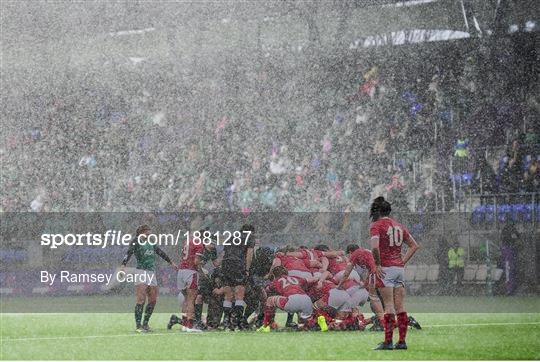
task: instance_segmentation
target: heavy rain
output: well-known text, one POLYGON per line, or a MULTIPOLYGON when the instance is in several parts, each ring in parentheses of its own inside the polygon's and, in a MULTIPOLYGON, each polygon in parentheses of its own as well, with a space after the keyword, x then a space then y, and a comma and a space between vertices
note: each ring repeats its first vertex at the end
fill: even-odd
MULTIPOLYGON (((128 243, 100 247, 89 243, 39 243, 45 234, 64 240, 66 235, 143 235, 145 227, 177 239, 156 252, 155 286, 159 285, 161 312, 177 312, 182 286, 161 253, 166 253, 177 270, 195 231, 213 247, 200 272, 208 277, 228 260, 225 236, 253 229, 254 256, 245 273, 253 273, 259 251, 272 253, 271 261, 312 248, 350 255, 352 244, 372 251, 374 200, 381 196, 391 204, 392 217, 402 223, 421 248, 406 265, 402 279, 411 298, 423 298, 424 304, 411 304, 412 312, 433 312, 441 302, 447 312, 537 312, 540 227, 539 8, 537 0, 484 0, 142 1, 5 1, 0 3, 1 77, 0 209, 1 213, 0 290, 5 312, 54 312, 73 311, 96 312, 92 299, 62 305, 61 298, 110 297, 123 302, 105 308, 112 312, 132 311, 133 287, 103 277, 120 273, 134 281, 140 268, 137 250, 127 266, 128 243), (534 297, 512 308, 511 303, 476 305, 436 298, 472 296, 509 296, 534 297), (79 280, 58 286, 51 275, 97 275, 107 283, 79 280)), ((409 237, 393 227, 388 234, 391 246, 409 237)), ((268 265, 259 282, 265 284, 277 265, 268 265)), ((262 325, 263 300, 251 310, 262 325)), ((215 328, 230 328, 228 320, 220 316, 215 328)), ((414 246, 403 241, 403 255, 414 246)), ((223 309, 231 299, 225 291, 223 309)), ((209 328, 199 317, 200 329, 209 328)))

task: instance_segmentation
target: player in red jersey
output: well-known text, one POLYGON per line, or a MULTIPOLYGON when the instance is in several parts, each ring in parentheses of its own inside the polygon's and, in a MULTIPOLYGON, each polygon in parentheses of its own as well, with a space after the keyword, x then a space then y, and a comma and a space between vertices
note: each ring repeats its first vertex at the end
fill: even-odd
POLYGON ((321 250, 309 249, 304 247, 300 247, 297 251, 286 252, 286 256, 293 256, 302 259, 307 267, 309 268, 312 275, 316 277, 320 277, 323 273, 327 272, 328 264, 328 259, 321 250))
MULTIPOLYGON (((313 277, 311 270, 311 261, 305 258, 303 253, 300 251, 296 251, 292 246, 287 246, 276 253, 270 272, 277 266, 283 266, 288 271, 288 275, 306 279, 313 277)), ((294 313, 288 313, 286 323, 286 327, 296 327, 296 325, 293 321, 294 313)), ((322 279, 327 277, 326 273, 324 276, 318 274, 318 277, 322 279)), ((312 265, 316 265, 314 261, 312 265)))
POLYGON ((275 307, 291 313, 299 313, 299 327, 302 328, 304 324, 311 319, 313 311, 313 305, 311 300, 303 288, 313 283, 318 282, 316 278, 311 277, 307 279, 292 276, 288 275, 287 270, 282 266, 276 266, 271 273, 274 279, 266 288, 267 294, 275 294, 268 297, 266 303, 264 310, 263 326, 257 331, 266 332, 270 332, 269 326, 273 319, 275 314, 275 307))
POLYGON ((329 250, 328 246, 321 244, 312 249, 309 249, 305 247, 301 247, 295 251, 288 251, 286 255, 302 259, 307 267, 309 268, 314 277, 320 278, 321 280, 326 279, 332 275, 328 272, 329 260, 343 254, 343 252, 329 250))
MULTIPOLYGON (((376 286, 369 280, 374 280, 376 271, 376 265, 371 251, 361 248, 355 244, 347 245, 347 253, 349 257, 349 262, 345 270, 342 283, 349 280, 349 276, 352 271, 356 271, 360 276, 364 285, 366 286, 369 294, 370 304, 372 310, 375 314, 375 318, 369 319, 364 321, 364 326, 373 322, 374 326, 371 330, 379 330, 384 324, 384 312, 382 304, 376 292, 376 286), (377 320, 379 324, 376 323, 377 320)), ((343 284, 339 286, 347 290, 343 284)))
POLYGON ((193 327, 195 314, 194 312, 195 306, 195 300, 197 296, 198 284, 198 270, 203 254, 205 250, 205 246, 201 239, 193 239, 185 242, 181 252, 181 258, 179 268, 177 275, 177 286, 179 290, 178 298, 181 310, 184 315, 182 320, 175 315, 171 315, 167 328, 171 329, 174 324, 182 324, 182 331, 192 332, 198 330, 193 327))
MULTIPOLYGON (((346 268, 349 262, 348 257, 344 255, 339 255, 333 259, 329 259, 329 265, 328 269, 333 276, 333 277, 338 283, 342 281, 345 273, 346 268)), ((362 280, 355 270, 351 270, 349 278, 359 282, 362 280)))
POLYGON ((272 264, 270 272, 277 266, 282 266, 288 271, 288 275, 306 279, 313 277, 310 269, 306 263, 302 258, 295 256, 289 255, 289 252, 294 252, 294 248, 290 247, 285 247, 277 252, 272 264))
POLYGON ((408 317, 404 307, 405 292, 404 283, 404 266, 420 247, 404 226, 389 217, 391 210, 391 205, 382 197, 377 197, 373 202, 370 209, 370 216, 373 222, 370 229, 372 251, 376 266, 374 282, 381 294, 383 300, 385 313, 384 318, 385 340, 376 349, 380 350, 393 349, 408 349, 405 341, 408 324, 408 317), (396 322, 396 312, 399 337, 398 343, 393 347, 393 332, 396 322), (403 242, 409 247, 403 257, 401 253, 403 242))
MULTIPOLYGON (((329 328, 335 330, 354 329, 358 330, 360 326, 359 312, 357 308, 353 307, 353 300, 347 291, 338 288, 334 280, 324 280, 313 285, 308 289, 308 293, 314 302, 315 312, 318 317, 322 316, 326 321, 329 328)), ((357 283, 350 279, 347 283, 347 288, 353 287, 352 283, 357 283)))
MULTIPOLYGON (((328 260, 324 256, 322 252, 301 247, 297 250, 292 247, 287 247, 283 250, 284 254, 278 253, 277 257, 285 256, 285 258, 279 262, 276 261, 274 265, 283 265, 288 271, 289 275, 305 278, 310 277, 310 276, 301 265, 296 266, 295 264, 301 260, 310 272, 312 276, 323 279, 327 278, 329 274, 326 270, 328 264, 328 260), (324 277, 322 272, 324 270, 324 277)), ((287 320, 285 326, 293 328, 298 326, 293 322, 294 314, 289 312, 287 315, 287 320)))

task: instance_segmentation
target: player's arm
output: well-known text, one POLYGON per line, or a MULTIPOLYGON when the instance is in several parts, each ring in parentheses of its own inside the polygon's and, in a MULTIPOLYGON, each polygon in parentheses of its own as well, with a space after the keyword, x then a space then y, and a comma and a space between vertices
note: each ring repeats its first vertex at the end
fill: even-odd
POLYGON ((326 272, 328 268, 329 264, 329 261, 327 257, 324 256, 320 259, 321 263, 321 272, 326 272))
POLYGON ((349 277, 353 269, 354 265, 352 262, 348 262, 345 269, 344 268, 344 273, 343 277, 338 285, 338 288, 341 288, 344 281, 346 281, 349 277))
POLYGON ((375 263, 376 269, 375 273, 378 277, 382 279, 384 277, 384 273, 382 271, 381 263, 381 259, 379 245, 379 236, 377 235, 372 235, 370 242, 372 248, 372 252, 375 263))
POLYGON ((208 271, 203 268, 203 264, 204 265, 202 262, 196 265, 196 267, 197 271, 202 277, 206 279, 210 282, 211 282, 210 276, 208 273, 208 271))
POLYGON ((275 286, 273 282, 269 284, 264 288, 264 291, 268 294, 272 294, 276 292, 275 290, 275 286))
POLYGON ((122 266, 126 266, 129 261, 131 257, 135 251, 138 245, 138 244, 135 238, 131 243, 126 254, 123 259, 121 264, 122 266))
POLYGON ((200 271, 200 267, 201 269, 203 265, 202 260, 202 255, 200 254, 195 254, 193 258, 193 264, 195 268, 200 271))
POLYGON ((408 247, 407 251, 404 256, 403 259, 404 264, 406 264, 410 259, 417 251, 419 248, 419 246, 413 237, 407 232, 405 236, 404 241, 408 247))
POLYGON ((176 267, 175 266, 172 261, 168 256, 162 249, 157 246, 155 246, 155 253, 159 256, 170 265, 174 267, 176 267))
POLYGON ((287 256, 293 257, 301 259, 304 257, 303 253, 299 251, 289 251, 284 254, 287 256))
POLYGON ((319 282, 319 278, 315 277, 308 277, 302 280, 306 281, 305 282, 305 286, 306 284, 307 286, 315 284, 315 283, 319 282))
POLYGON ((270 269, 265 277, 265 279, 269 279, 272 272, 275 267, 280 266, 282 265, 281 260, 282 259, 275 257, 277 258, 274 258, 270 269))
POLYGON ((248 273, 249 273, 253 259, 254 251, 253 245, 247 249, 246 257, 245 272, 248 273))

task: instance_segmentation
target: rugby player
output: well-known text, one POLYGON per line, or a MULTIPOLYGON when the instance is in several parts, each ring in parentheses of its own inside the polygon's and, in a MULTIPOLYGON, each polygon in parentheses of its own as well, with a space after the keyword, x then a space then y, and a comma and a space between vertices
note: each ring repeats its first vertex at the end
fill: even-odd
POLYGON ((243 329, 247 328, 247 321, 244 320, 244 309, 246 305, 244 301, 246 286, 254 253, 254 226, 245 224, 241 227, 242 238, 241 242, 236 244, 233 242, 224 246, 224 253, 222 263, 223 281, 224 289, 223 312, 223 325, 224 329, 243 329), (251 232, 247 235, 245 232, 251 232))
POLYGON ((407 349, 406 338, 408 323, 408 317, 404 307, 405 292, 404 283, 404 266, 416 252, 419 246, 404 226, 389 217, 391 210, 391 204, 382 197, 377 197, 373 202, 370 208, 370 216, 373 222, 370 227, 371 245, 376 267, 374 284, 380 292, 384 303, 384 320, 385 340, 376 347, 376 350, 407 349), (399 337, 397 345, 393 346, 393 332, 396 322, 396 312, 399 337), (401 251, 403 242, 409 247, 403 257, 401 251))
POLYGON ((291 313, 299 313, 299 329, 305 326, 310 327, 315 324, 312 317, 313 311, 313 305, 310 298, 302 287, 306 287, 309 284, 315 283, 319 280, 315 278, 304 279, 299 277, 289 276, 287 270, 282 266, 276 266, 272 271, 273 282, 265 288, 268 294, 275 294, 267 297, 264 313, 263 325, 257 330, 260 332, 269 332, 271 324, 275 315, 275 309, 278 308, 291 313))
POLYGON ((274 251, 268 247, 260 247, 255 252, 249 276, 249 286, 246 295, 246 306, 244 314, 244 319, 246 320, 258 309, 258 314, 253 324, 258 328, 262 325, 264 314, 264 308, 267 297, 265 289, 269 282, 265 277, 269 274, 274 257, 274 251))
MULTIPOLYGON (((325 318, 327 322, 337 320, 333 325, 335 326, 350 315, 352 311, 350 297, 346 291, 338 289, 336 284, 331 280, 325 280, 319 282, 311 287, 308 291, 312 300, 315 300, 314 305, 317 313, 325 318)), ((333 328, 337 330, 342 328, 333 328)))
POLYGON ((193 238, 184 244, 181 251, 181 258, 179 268, 177 275, 177 285, 179 290, 178 299, 183 316, 181 320, 177 315, 172 314, 166 329, 170 329, 176 324, 182 324, 182 331, 189 332, 199 332, 200 330, 194 326, 195 312, 195 301, 198 291, 198 282, 199 272, 202 273, 201 266, 201 260, 205 251, 211 245, 205 245, 200 238, 198 239, 193 238))
MULTIPOLYGON (((203 267, 209 262, 211 262, 214 268, 218 268, 220 265, 215 245, 209 243, 205 248, 201 257, 197 294, 195 301, 194 311, 195 325, 197 329, 205 329, 206 327, 202 320, 202 315, 203 305, 206 301, 208 305, 212 297, 213 289, 213 279, 203 267)), ((201 230, 201 236, 205 232, 209 230, 201 230)))
MULTIPOLYGON (((306 279, 313 277, 307 260, 303 259, 303 254, 300 252, 296 252, 294 247, 290 246, 286 246, 277 252, 273 261, 270 271, 271 271, 278 266, 283 266, 288 271, 288 275, 306 279)), ((294 313, 288 313, 286 323, 286 327, 298 327, 293 321, 294 313)))
POLYGON ((136 296, 135 314, 136 332, 150 332, 149 321, 157 301, 158 289, 155 273, 155 255, 159 256, 175 269, 177 269, 165 252, 164 252, 156 245, 144 242, 151 230, 148 225, 142 225, 137 228, 135 237, 132 241, 122 262, 120 267, 125 268, 131 257, 134 253, 137 262, 136 269, 136 273, 141 274, 146 274, 152 278, 145 278, 146 282, 139 281, 135 286, 136 296), (144 309, 144 319, 141 324, 143 309, 144 309), (145 302, 147 302, 145 310, 144 308, 145 302))
MULTIPOLYGON (((347 246, 346 252, 349 257, 349 260, 344 271, 340 287, 343 287, 343 283, 349 279, 350 274, 354 271, 359 275, 362 280, 362 283, 366 286, 368 291, 371 309, 375 314, 375 318, 364 320, 364 327, 370 323, 374 324, 371 330, 376 331, 383 330, 382 327, 384 324, 384 310, 376 289, 374 284, 369 282, 374 278, 376 270, 375 261, 372 254, 369 250, 361 248, 356 244, 352 244, 347 246)), ((353 287, 351 293, 356 293, 355 298, 362 302, 365 296, 363 293, 355 291, 353 287)))

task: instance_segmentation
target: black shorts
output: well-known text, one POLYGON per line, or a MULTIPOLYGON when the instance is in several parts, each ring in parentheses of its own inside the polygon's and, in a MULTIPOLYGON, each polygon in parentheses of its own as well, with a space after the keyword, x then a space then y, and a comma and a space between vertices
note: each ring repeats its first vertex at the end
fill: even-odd
POLYGON ((223 286, 235 287, 241 285, 246 285, 245 264, 232 261, 225 260, 222 262, 223 286))
POLYGON ((210 281, 210 280, 204 277, 200 277, 198 281, 198 294, 202 295, 205 301, 212 296, 212 290, 213 292, 212 285, 210 281))

